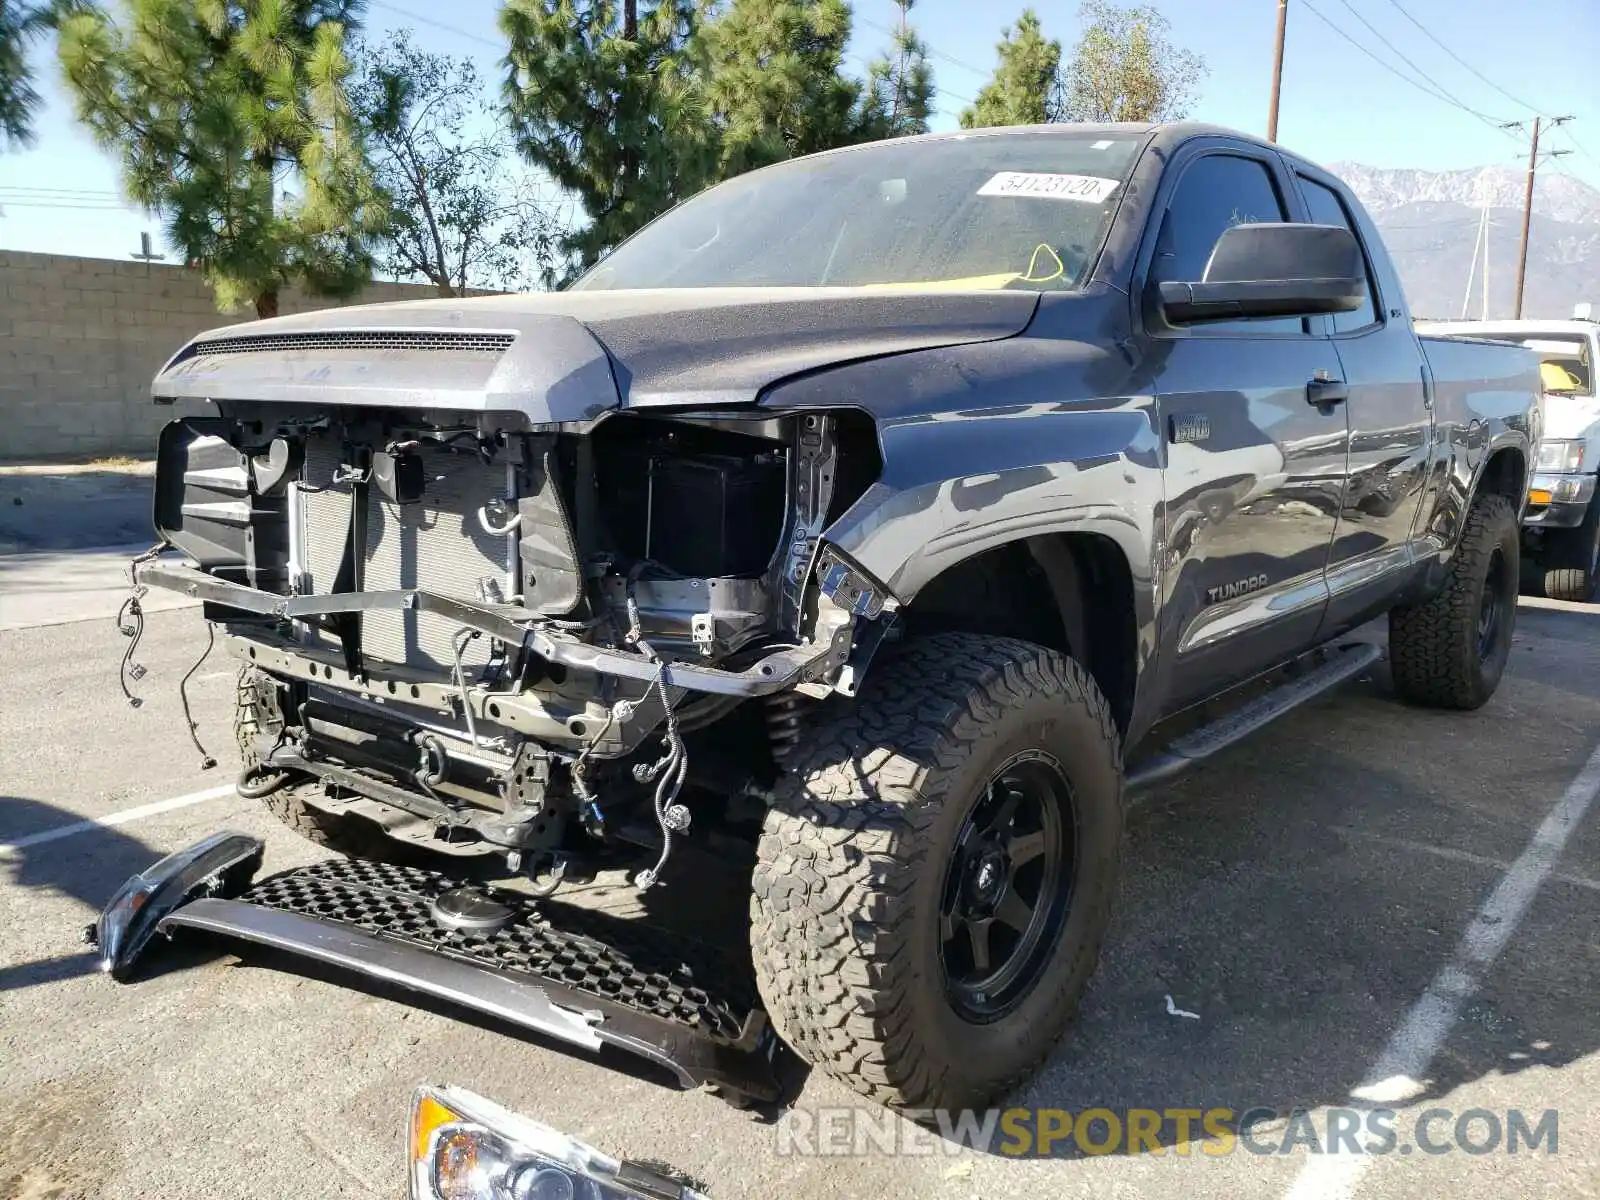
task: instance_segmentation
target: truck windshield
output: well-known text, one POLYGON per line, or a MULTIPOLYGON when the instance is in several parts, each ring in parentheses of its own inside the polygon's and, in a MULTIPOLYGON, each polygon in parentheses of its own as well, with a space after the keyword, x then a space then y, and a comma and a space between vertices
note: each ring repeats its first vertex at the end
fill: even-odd
POLYGON ((1593 367, 1590 357, 1588 339, 1581 336, 1559 337, 1547 335, 1506 338, 1518 342, 1539 354, 1541 361, 1541 374, 1546 392, 1586 396, 1594 394, 1593 367))
POLYGON ((1068 290, 1080 287, 1099 248, 1144 135, 1034 131, 888 143, 779 164, 722 183, 674 209, 629 239, 573 285, 575 290, 734 287, 810 287, 892 285, 909 290, 942 288, 1068 290))

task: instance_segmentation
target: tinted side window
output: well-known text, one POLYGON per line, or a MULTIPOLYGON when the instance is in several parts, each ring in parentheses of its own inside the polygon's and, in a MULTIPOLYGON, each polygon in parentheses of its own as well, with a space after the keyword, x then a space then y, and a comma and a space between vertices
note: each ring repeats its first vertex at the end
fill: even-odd
MULTIPOLYGON (((1341 226, 1351 231, 1360 243, 1361 238, 1341 197, 1333 190, 1313 180, 1300 176, 1300 181, 1312 222, 1321 225, 1341 226)), ((1359 329, 1375 324, 1377 320, 1373 274, 1363 246, 1363 259, 1366 264, 1367 292, 1363 307, 1350 312, 1333 314, 1335 332, 1343 332, 1359 329)))
MULTIPOLYGON (((1262 161, 1232 155, 1218 154, 1201 157, 1186 167, 1164 215, 1150 276, 1155 282, 1200 280, 1216 242, 1225 230, 1240 223, 1283 222, 1289 219, 1270 170, 1262 161)), ((1196 327, 1197 333, 1220 329, 1256 332, 1304 332, 1304 321, 1294 318, 1225 322, 1196 327)))

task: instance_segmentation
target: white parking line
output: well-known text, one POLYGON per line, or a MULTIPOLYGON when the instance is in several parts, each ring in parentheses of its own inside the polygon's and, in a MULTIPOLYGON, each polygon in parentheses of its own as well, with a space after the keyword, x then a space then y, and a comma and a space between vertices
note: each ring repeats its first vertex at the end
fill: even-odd
MULTIPOLYGON (((1555 866, 1564 847, 1600 791, 1600 750, 1599 746, 1471 921, 1452 958, 1400 1023, 1358 1087, 1349 1094, 1353 1104, 1399 1105, 1423 1092, 1426 1073, 1456 1023, 1463 1004, 1476 992, 1484 975, 1515 932, 1538 891, 1555 866)), ((1287 1194, 1288 1200, 1348 1200, 1375 1159, 1369 1154, 1337 1154, 1309 1158, 1287 1194)))
POLYGON ((15 853, 33 846, 54 841, 99 828, 112 827, 227 796, 235 791, 235 784, 224 785, 116 812, 100 818, 88 819, 31 834, 9 843, 0 843, 0 860, 12 857, 15 853))

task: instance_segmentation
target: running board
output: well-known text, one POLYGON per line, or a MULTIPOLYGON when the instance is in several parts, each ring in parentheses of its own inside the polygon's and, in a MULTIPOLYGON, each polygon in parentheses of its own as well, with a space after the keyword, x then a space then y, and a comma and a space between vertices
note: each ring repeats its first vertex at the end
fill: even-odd
POLYGON ((1179 737, 1128 772, 1126 787, 1130 793, 1142 792, 1168 782, 1194 766, 1251 735, 1278 718, 1357 676, 1382 658, 1384 649, 1377 645, 1356 642, 1337 647, 1324 662, 1258 696, 1216 720, 1179 737))

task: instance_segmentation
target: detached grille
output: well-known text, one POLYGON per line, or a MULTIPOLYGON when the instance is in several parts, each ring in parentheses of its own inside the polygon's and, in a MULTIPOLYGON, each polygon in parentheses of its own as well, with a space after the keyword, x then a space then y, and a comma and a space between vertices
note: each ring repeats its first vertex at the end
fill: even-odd
POLYGON ((518 893, 489 889, 494 898, 513 907, 519 914, 509 926, 488 935, 444 929, 431 918, 430 901, 459 883, 439 873, 377 863, 334 859, 258 882, 240 898, 248 903, 343 923, 375 935, 418 946, 494 969, 551 981, 695 1029, 709 1037, 733 1042, 758 1002, 748 963, 672 932, 545 901, 545 907, 559 911, 560 929, 544 916, 539 905, 518 893))
POLYGON ((259 335, 214 339, 192 343, 186 357, 230 354, 306 350, 404 350, 502 353, 513 343, 515 335, 509 333, 393 330, 362 331, 352 330, 259 335))

